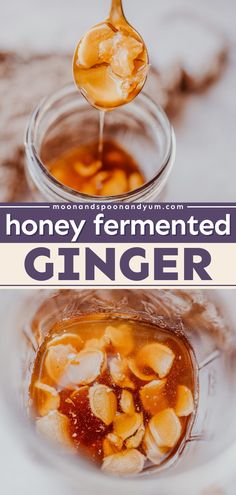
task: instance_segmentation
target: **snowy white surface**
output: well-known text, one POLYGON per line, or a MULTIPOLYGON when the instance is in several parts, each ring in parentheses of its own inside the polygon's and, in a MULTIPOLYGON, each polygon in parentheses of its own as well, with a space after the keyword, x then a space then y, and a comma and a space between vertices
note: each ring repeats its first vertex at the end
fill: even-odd
MULTIPOLYGON (((162 15, 175 9, 198 12, 205 18, 209 19, 227 34, 232 45, 230 62, 226 71, 221 80, 202 95, 191 96, 176 129, 177 141, 177 160, 170 182, 167 199, 174 201, 235 201, 236 197, 235 133, 236 109, 235 93, 236 73, 236 61, 233 56, 236 40, 235 20, 236 16, 236 0, 159 0, 124 0, 125 9, 128 19, 143 35, 153 56, 158 45, 158 33, 156 27, 162 15)), ((105 17, 109 6, 109 0, 22 0, 0 0, 0 48, 17 49, 23 52, 29 49, 48 52, 54 50, 73 51, 76 42, 87 28, 105 17)), ((48 495, 52 493, 66 495, 75 493, 60 479, 56 479, 55 474, 32 458, 16 436, 7 412, 1 404, 0 419, 1 487, 4 495, 16 493, 20 495, 48 495)), ((7 294, 1 292, 0 299, 2 307, 7 294)), ((235 494, 235 489, 228 487, 226 494, 235 494)))

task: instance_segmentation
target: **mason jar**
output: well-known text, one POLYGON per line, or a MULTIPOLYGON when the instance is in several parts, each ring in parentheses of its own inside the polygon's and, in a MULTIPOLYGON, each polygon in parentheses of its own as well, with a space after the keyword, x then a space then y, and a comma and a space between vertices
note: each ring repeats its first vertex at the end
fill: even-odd
POLYGON ((146 95, 142 93, 133 101, 110 112, 105 113, 104 140, 114 140, 128 151, 138 164, 146 180, 145 184, 135 190, 115 196, 92 196, 78 192, 56 180, 50 173, 45 165, 47 161, 55 160, 69 150, 98 140, 99 130, 99 111, 91 106, 73 85, 69 85, 42 101, 32 114, 27 128, 25 141, 26 161, 26 172, 31 189, 33 200, 55 202, 152 202, 164 200, 164 193, 175 158, 176 145, 173 129, 164 111, 146 95))

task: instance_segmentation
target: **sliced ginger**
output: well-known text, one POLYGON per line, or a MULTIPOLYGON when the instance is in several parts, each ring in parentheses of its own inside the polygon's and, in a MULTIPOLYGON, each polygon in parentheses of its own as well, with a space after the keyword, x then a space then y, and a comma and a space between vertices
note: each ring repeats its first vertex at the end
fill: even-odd
POLYGON ((177 400, 175 408, 176 415, 180 417, 184 416, 188 416, 193 413, 194 409, 194 402, 191 390, 187 387, 183 385, 179 385, 177 388, 177 400))
POLYGON ((107 24, 103 23, 96 26, 86 33, 82 39, 79 45, 78 50, 78 61, 84 68, 88 69, 99 63, 101 63, 103 60, 101 56, 100 51, 101 40, 105 41, 112 38, 114 34, 114 32, 107 24))
POLYGON ((56 344, 58 345, 53 345, 49 347, 47 353, 45 361, 45 367, 50 378, 58 385, 62 385, 63 380, 66 369, 71 360, 76 356, 77 352, 75 348, 70 344, 62 345, 64 344, 56 344))
POLYGON ((164 378, 169 372, 171 368, 174 361, 175 356, 173 352, 170 348, 165 345, 158 343, 152 343, 145 346, 138 352, 136 360, 138 366, 142 368, 146 367, 150 368, 158 374, 160 378, 164 378))
POLYGON ((53 442, 62 446, 72 447, 72 441, 69 434, 69 421, 67 417, 63 414, 62 414, 57 411, 53 411, 46 415, 41 418, 36 420, 36 428, 37 432, 43 435, 53 442))
POLYGON ((144 386, 140 388, 140 396, 144 409, 148 412, 153 415, 168 407, 168 403, 167 398, 165 393, 166 379, 160 380, 154 380, 150 382, 144 386))
POLYGON ((138 429, 136 433, 132 436, 126 440, 125 444, 127 448, 131 449, 132 448, 138 448, 140 445, 144 436, 145 432, 145 428, 143 424, 138 428, 138 429))
POLYGON ((89 400, 91 409, 94 415, 103 421, 106 425, 110 425, 113 421, 117 410, 117 401, 116 397, 114 393, 110 388, 105 385, 99 384, 94 384, 89 390, 89 400))
POLYGON ((162 462, 166 454, 167 450, 168 449, 160 448, 155 441, 153 436, 151 433, 149 425, 148 425, 145 431, 145 433, 142 446, 145 453, 147 457, 153 464, 158 465, 162 462))
POLYGON ((106 437, 103 442, 103 451, 104 457, 106 457, 113 454, 118 452, 121 451, 123 444, 123 440, 119 437, 113 433, 109 433, 106 437))
POLYGON ((122 356, 127 356, 133 351, 134 347, 134 341, 132 333, 132 328, 127 324, 125 323, 118 326, 119 327, 110 325, 106 328, 105 333, 105 338, 109 339, 115 351, 122 356))
POLYGON ((124 413, 120 413, 122 414, 117 414, 113 422, 114 433, 123 440, 125 440, 130 437, 134 435, 142 424, 143 420, 143 418, 142 413, 135 413, 131 415, 124 413))
POLYGON ((76 83, 91 103, 100 108, 116 107, 126 102, 133 90, 138 94, 145 82, 148 69, 148 58, 144 49, 144 45, 141 39, 131 31, 126 31, 114 29, 106 23, 101 23, 91 29, 81 40, 76 50, 74 58, 74 77, 76 83))
POLYGON ((122 475, 137 474, 143 470, 145 460, 145 456, 135 449, 127 449, 123 451, 106 457, 105 456, 102 466, 102 470, 108 473, 115 475, 122 475))
POLYGON ((135 359, 130 358, 129 360, 128 358, 128 366, 130 370, 139 380, 147 382, 155 380, 157 378, 155 374, 147 374, 141 371, 138 367, 136 363, 135 359))
POLYGON ((115 384, 122 388, 126 388, 134 390, 136 387, 135 383, 132 381, 127 363, 125 359, 113 358, 110 362, 110 373, 113 380, 115 384))
POLYGON ((67 366, 66 371, 65 381, 71 386, 76 385, 85 385, 90 384, 96 380, 101 373, 103 366, 105 362, 105 356, 103 352, 98 350, 83 350, 72 359, 67 366))
POLYGON ((80 336, 74 333, 63 333, 65 334, 55 336, 48 342, 47 347, 51 347, 59 345, 71 345, 75 350, 79 351, 82 349, 83 345, 83 341, 80 336))
POLYGON ((168 408, 160 412, 153 416, 149 423, 150 432, 152 435, 158 447, 163 448, 161 447, 166 447, 173 448, 179 440, 181 434, 181 430, 182 430, 180 421, 172 408, 168 408))
POLYGON ((56 389, 46 384, 39 381, 37 381, 34 386, 38 392, 37 408, 40 415, 43 416, 47 415, 50 411, 56 410, 59 408, 60 402, 60 398, 59 394, 56 389))
POLYGON ((120 406, 123 412, 131 415, 135 413, 135 407, 132 393, 131 392, 127 390, 123 390, 121 396, 120 402, 120 406))

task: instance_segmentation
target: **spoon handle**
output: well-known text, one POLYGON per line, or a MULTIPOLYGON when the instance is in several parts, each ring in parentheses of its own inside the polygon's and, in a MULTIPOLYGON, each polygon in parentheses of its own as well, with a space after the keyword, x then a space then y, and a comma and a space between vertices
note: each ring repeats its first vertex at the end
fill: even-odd
POLYGON ((112 0, 112 1, 109 18, 111 22, 115 24, 116 23, 120 21, 120 20, 124 18, 123 6, 122 5, 122 0, 112 0))

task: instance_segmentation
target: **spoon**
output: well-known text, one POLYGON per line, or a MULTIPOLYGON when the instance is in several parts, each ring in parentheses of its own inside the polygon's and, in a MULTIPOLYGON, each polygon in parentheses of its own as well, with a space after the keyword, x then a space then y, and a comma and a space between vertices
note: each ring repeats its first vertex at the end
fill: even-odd
POLYGON ((143 87, 146 80, 148 69, 148 53, 144 41, 137 31, 129 24, 124 15, 122 4, 122 0, 112 0, 109 17, 104 21, 91 28, 81 39, 76 48, 73 61, 73 73, 75 82, 78 87, 87 100, 95 107, 103 111, 110 110, 129 102, 135 98, 143 87))

